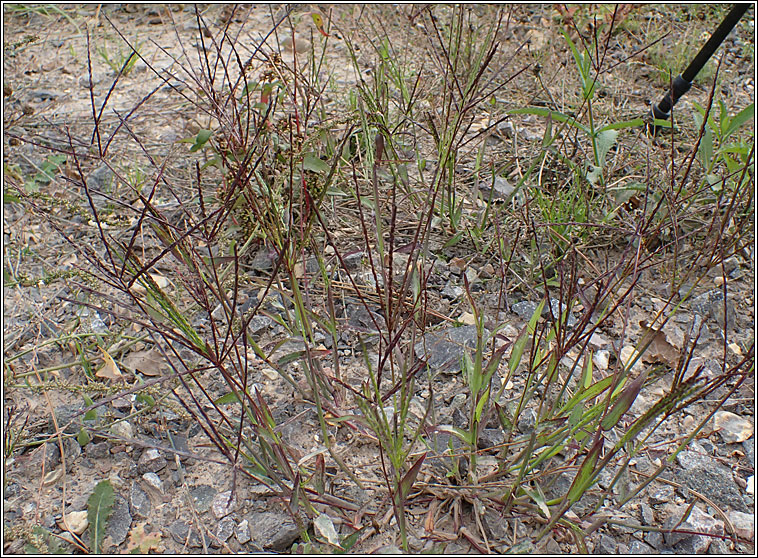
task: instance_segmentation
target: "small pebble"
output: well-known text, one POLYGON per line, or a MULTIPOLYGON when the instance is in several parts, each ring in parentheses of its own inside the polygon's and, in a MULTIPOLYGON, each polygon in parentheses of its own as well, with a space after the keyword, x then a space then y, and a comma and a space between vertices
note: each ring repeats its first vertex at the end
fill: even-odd
POLYGON ((247 518, 238 524, 235 529, 235 535, 238 542, 243 545, 251 540, 249 524, 247 518))
POLYGON ((211 507, 214 516, 219 519, 224 517, 233 512, 236 507, 236 498, 232 497, 230 501, 231 491, 226 491, 216 495, 213 500, 211 507))
POLYGON ((157 474, 153 472, 143 473, 142 477, 146 484, 155 489, 161 494, 163 494, 163 482, 157 474))

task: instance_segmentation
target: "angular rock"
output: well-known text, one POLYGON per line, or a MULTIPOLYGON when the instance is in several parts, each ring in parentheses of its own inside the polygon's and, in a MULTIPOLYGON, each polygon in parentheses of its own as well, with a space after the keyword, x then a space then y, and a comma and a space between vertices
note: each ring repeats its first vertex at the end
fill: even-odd
POLYGON ((85 455, 93 459, 100 459, 106 457, 109 453, 109 446, 108 442, 103 442, 99 443, 89 443, 85 448, 85 455))
MULTIPOLYGON (((427 360, 427 366, 436 372, 453 373, 461 370, 461 363, 463 356, 464 347, 471 351, 475 350, 477 339, 476 326, 465 326, 456 328, 448 328, 443 330, 426 333, 423 340, 417 343, 414 348, 417 358, 427 360)), ((484 343, 489 338, 489 331, 484 330, 484 343)))
POLYGON ((714 426, 726 443, 739 443, 744 442, 753 436, 754 430, 753 424, 748 420, 733 413, 726 411, 718 411, 714 416, 714 426))
MULTIPOLYGON (((181 520, 177 520, 168 527, 168 531, 171 537, 179 544, 183 546, 186 545, 191 548, 200 548, 204 545, 195 529, 191 529, 187 523, 181 520)), ((210 537, 204 536, 206 546, 210 546, 211 542, 210 537)))
POLYGON ((691 299, 690 303, 692 310, 699 314, 711 317, 719 326, 722 331, 734 328, 736 319, 734 304, 732 300, 727 300, 726 307, 726 317, 724 311, 724 292, 720 289, 714 289, 691 299), (725 326, 725 316, 726 318, 726 329, 725 326))
POLYGON ((677 461, 683 467, 675 472, 676 481, 700 493, 711 499, 718 505, 730 508, 747 513, 748 509, 739 489, 734 481, 731 470, 706 456, 686 449, 677 456, 677 461))
POLYGON ((664 542, 673 548, 676 553, 695 554, 702 554, 706 552, 712 539, 706 534, 715 535, 724 535, 724 523, 700 510, 697 506, 693 507, 686 521, 677 526, 682 516, 687 510, 687 506, 678 506, 672 509, 672 513, 665 523, 664 542), (679 532, 684 531, 706 533, 702 535, 695 535, 679 532))
POLYGON ((479 189, 484 200, 489 200, 491 195, 493 200, 507 200, 516 190, 514 186, 505 178, 501 176, 496 176, 493 184, 491 180, 485 180, 478 182, 479 189))
POLYGON ((215 495, 211 504, 211 510, 216 518, 220 519, 228 515, 234 511, 236 507, 236 496, 233 496, 231 491, 226 491, 215 495))
POLYGON ((137 464, 139 474, 150 473, 156 473, 167 466, 167 460, 163 457, 158 449, 152 448, 147 448, 142 454, 137 464))
POLYGON ((265 512, 252 514, 247 517, 249 524, 254 526, 251 533, 254 542, 262 548, 281 552, 288 551, 292 545, 300 536, 300 532, 297 526, 291 517, 287 514, 276 512, 265 512))
POLYGON ((142 475, 144 482, 150 487, 156 490, 159 494, 164 495, 164 487, 163 482, 157 474, 152 472, 149 472, 142 475))
POLYGON ((619 545, 617 540, 607 534, 602 533, 599 538, 595 546, 594 551, 595 554, 600 554, 613 555, 617 554, 618 547, 619 545))
POLYGON ((243 519, 239 524, 237 524, 234 530, 237 541, 242 545, 246 544, 251 540, 249 523, 247 519, 243 519))
POLYGON ((193 499, 193 503, 197 512, 203 513, 209 510, 213 501, 213 500, 217 493, 216 489, 207 485, 200 485, 190 491, 190 495, 193 499))
POLYGON ((227 517, 220 520, 216 528, 215 535, 217 541, 213 541, 212 544, 215 547, 219 547, 223 543, 227 541, 235 531, 236 525, 234 519, 227 517))
POLYGON ((743 449, 748 462, 752 468, 756 467, 755 466, 754 456, 755 450, 755 439, 751 438, 743 442, 743 449))
POLYGON ((130 495, 130 510, 133 516, 143 519, 147 519, 150 515, 152 506, 149 498, 146 493, 142 489, 137 482, 133 482, 131 486, 130 495))
POLYGON ((107 520, 105 535, 110 538, 110 541, 113 546, 119 546, 125 541, 131 527, 132 519, 126 499, 119 495, 116 495, 111 514, 107 520))
POLYGON ((114 177, 114 174, 108 166, 103 164, 93 171, 87 178, 87 184, 90 189, 98 191, 109 191, 114 177))
POLYGON ((60 450, 57 443, 47 442, 32 451, 26 465, 26 471, 32 478, 39 477, 43 472, 46 474, 54 470, 61 462, 60 450))
POLYGON ((634 540, 629 544, 628 549, 628 554, 655 554, 657 553, 652 547, 645 543, 637 540, 634 540))
POLYGON ((749 541, 753 543, 755 535, 755 516, 751 514, 741 512, 733 511, 729 513, 729 518, 736 531, 737 536, 749 541))

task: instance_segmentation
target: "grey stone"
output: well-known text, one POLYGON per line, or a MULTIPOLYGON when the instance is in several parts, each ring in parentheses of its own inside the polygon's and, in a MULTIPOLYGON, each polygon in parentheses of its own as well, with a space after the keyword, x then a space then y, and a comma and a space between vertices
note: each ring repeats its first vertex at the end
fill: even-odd
POLYGON ((125 478, 136 478, 138 475, 137 465, 133 460, 129 460, 126 465, 121 475, 125 478))
POLYGON ((436 476, 444 478, 447 474, 455 469, 454 462, 460 462, 459 457, 450 457, 451 453, 454 455, 460 453, 464 443, 455 435, 448 432, 435 432, 425 441, 433 453, 434 459, 427 460, 434 472, 436 476))
POLYGON ((649 500, 652 505, 658 505, 667 503, 672 501, 674 496, 674 488, 668 485, 664 485, 653 489, 650 494, 649 500))
POLYGON ((265 247, 263 247, 258 251, 249 265, 254 270, 263 272, 273 270, 276 255, 274 252, 265 247))
POLYGON ((492 541, 500 541, 505 540, 509 533, 509 527, 506 518, 499 512, 491 508, 486 508, 483 520, 483 522, 489 538, 492 541))
MULTIPOLYGON (((75 403, 60 406, 55 409, 55 413, 58 427, 66 434, 78 434, 82 426, 83 414, 79 414, 83 408, 81 403, 75 403)), ((55 425, 51 417, 48 421, 48 433, 55 433, 55 425)), ((102 407, 98 407, 96 411, 99 417, 102 411, 102 407)), ((87 424, 92 424, 89 420, 87 424)))
POLYGON ((700 464, 676 471, 676 480, 687 487, 700 493, 711 499, 720 506, 727 507, 740 511, 747 512, 748 508, 740 492, 733 479, 731 470, 713 461, 705 464, 700 464))
POLYGON ((503 443, 504 440, 503 433, 499 428, 483 428, 479 435, 477 449, 486 449, 491 448, 503 443))
POLYGON ((450 282, 448 282, 441 292, 441 295, 447 298, 454 300, 458 300, 463 296, 464 290, 463 288, 450 282))
POLYGON ((604 554, 613 555, 617 553, 618 547, 618 542, 612 537, 607 534, 602 533, 599 538, 595 546, 594 551, 595 554, 604 554))
POLYGON ((751 468, 755 467, 754 457, 755 447, 755 438, 753 437, 743 442, 743 447, 745 455, 751 468))
POLYGON ((464 276, 468 281, 469 285, 472 286, 478 281, 478 272, 472 267, 468 267, 464 272, 464 276))
MULTIPOLYGON (((540 302, 525 301, 512 304, 511 310, 525 320, 530 320, 537 308, 540 302)), ((551 311, 556 320, 558 320, 567 307, 557 299, 550 299, 550 308, 547 304, 543 308, 541 316, 549 319, 551 311)), ((570 327, 576 324, 577 319, 573 316, 573 312, 569 311, 566 323, 570 327)))
POLYGON ((697 507, 692 508, 685 522, 679 523, 683 515, 687 510, 687 506, 679 506, 672 509, 671 514, 664 523, 664 540, 667 545, 671 546, 676 553, 695 554, 702 554, 706 552, 712 539, 709 535, 724 535, 724 524, 702 511, 697 507), (686 532, 705 533, 702 535, 694 535, 686 532))
POLYGON ((178 544, 183 545, 188 542, 189 531, 189 527, 185 521, 177 520, 168 527, 168 531, 170 535, 178 544))
POLYGON ((522 318, 526 320, 530 319, 536 310, 538 306, 538 302, 524 301, 520 301, 512 305, 511 310, 522 318))
POLYGON ((84 88, 88 89, 92 86, 96 85, 102 82, 106 74, 99 72, 93 72, 90 80, 89 72, 79 78, 79 85, 84 88))
POLYGON ((648 543, 653 549, 659 550, 665 546, 663 535, 659 532, 655 531, 652 531, 645 533, 644 538, 646 543, 648 543))
MULTIPOLYGON (((476 326, 464 326, 456 328, 449 328, 439 331, 425 333, 423 341, 418 342, 414 347, 417 358, 427 360, 427 366, 436 372, 454 373, 460 370, 464 347, 473 352, 477 341, 476 326)), ((489 338, 489 332, 485 328, 483 343, 489 338)))
POLYGON ((348 323, 351 328, 361 332, 378 332, 377 325, 381 327, 384 322, 382 316, 375 312, 367 310, 363 305, 351 305, 348 309, 349 315, 348 323))
POLYGON ((60 450, 57 443, 47 442, 41 446, 33 450, 26 466, 27 473, 34 477, 38 477, 44 473, 46 474, 54 470, 61 462, 60 450))
POLYGON ((220 519, 228 515, 234 511, 236 507, 236 496, 233 495, 231 491, 225 491, 216 495, 213 499, 211 506, 212 513, 216 518, 220 519))
POLYGON ((247 519, 243 519, 239 524, 237 524, 234 530, 237 541, 242 545, 246 544, 251 540, 249 523, 247 519))
POLYGON ((645 543, 637 540, 634 540, 629 544, 628 549, 628 554, 654 554, 657 552, 652 547, 645 543))
POLYGON ((537 418, 536 412, 531 408, 527 408, 522 411, 519 415, 517 422, 517 426, 519 430, 522 434, 530 434, 534 429, 536 424, 537 418))
POLYGON ((479 189, 484 200, 488 200, 490 197, 494 200, 506 200, 513 195, 516 189, 505 177, 500 176, 496 176, 493 184, 492 180, 484 180, 479 182, 479 189))
POLYGON ((69 471, 74 461, 82 454, 82 446, 73 438, 66 438, 63 442, 65 456, 67 461, 66 465, 69 471))
POLYGON ((753 542, 755 530, 755 516, 751 513, 746 513, 735 511, 729 512, 729 518, 736 531, 737 536, 753 542))
POLYGON ((209 510, 212 502, 217 493, 216 489, 207 485, 200 485, 190 491, 190 496, 192 497, 195 508, 199 513, 203 513, 209 510))
POLYGON ((152 472, 143 473, 142 477, 146 484, 160 493, 161 495, 164 494, 164 489, 163 482, 157 474, 152 472))
POLYGON ((718 289, 714 289, 709 291, 691 299, 690 304, 692 309, 699 314, 709 316, 718 324, 722 331, 734 328, 736 317, 733 300, 728 299, 726 305, 726 328, 724 321, 724 294, 722 290, 718 289))
POLYGON ((498 123, 496 127, 497 132, 508 138, 514 137, 516 133, 516 129, 513 123, 509 120, 505 120, 498 123))
POLYGON ((131 484, 130 497, 130 509, 133 516, 143 519, 147 519, 150 515, 152 506, 149 498, 136 481, 131 484))
POLYGON ((161 455, 160 451, 154 448, 148 448, 142 454, 137 464, 139 474, 149 473, 156 473, 167 466, 167 460, 161 455))
MULTIPOLYGON (((168 531, 172 538, 179 544, 183 546, 186 545, 191 548, 199 548, 203 547, 203 543, 195 530, 190 528, 188 524, 181 520, 177 520, 169 526, 168 531)), ((204 535, 205 547, 210 546, 211 542, 211 537, 204 535)))
POLYGON ((215 536, 218 541, 212 541, 212 544, 215 548, 222 545, 218 543, 222 543, 227 541, 235 531, 236 525, 234 519, 227 517, 220 520, 216 528, 215 536))
MULTIPOLYGON (((19 484, 15 482, 9 482, 5 488, 4 493, 4 497, 8 499, 13 498, 20 495, 22 490, 19 484)), ((9 510, 6 510, 6 514, 9 510)))
POLYGON ((114 173, 108 166, 103 164, 93 171, 87 178, 87 184, 90 189, 107 192, 110 191, 114 177, 114 173))
POLYGON ((283 552, 289 550, 294 542, 300 537, 300 531, 291 517, 287 514, 276 512, 264 512, 262 513, 254 513, 247 517, 249 524, 255 526, 251 533, 255 543, 265 549, 283 552))
POLYGON ((366 255, 365 251, 357 251, 343 256, 342 260, 346 269, 351 271, 356 270, 360 266, 361 262, 366 255))
POLYGON ((85 455, 93 459, 100 459, 106 457, 109 453, 109 444, 106 442, 99 443, 89 443, 85 448, 85 455))
POLYGON ((115 546, 122 544, 126 539, 129 532, 132 521, 132 517, 129 510, 129 506, 126 500, 121 495, 116 495, 111 515, 109 516, 105 531, 106 537, 110 537, 111 543, 115 546))
POLYGON ((707 553, 711 555, 726 555, 735 553, 730 550, 729 545, 725 540, 717 538, 712 538, 707 553))
POLYGON ((654 511, 651 506, 645 503, 640 503, 640 512, 641 520, 643 525, 651 526, 655 524, 655 518, 654 511))
POLYGON ((31 100, 41 101, 48 100, 53 100, 59 97, 60 93, 54 91, 48 90, 40 89, 38 90, 32 90, 29 94, 31 100))
MULTIPOLYGON (((254 334, 259 334, 272 327, 273 321, 266 316, 256 315, 250 319, 248 323, 248 330, 254 334)), ((250 308, 254 308, 258 301, 255 297, 250 297, 251 303, 247 308, 243 308, 243 313, 248 311, 250 308)))

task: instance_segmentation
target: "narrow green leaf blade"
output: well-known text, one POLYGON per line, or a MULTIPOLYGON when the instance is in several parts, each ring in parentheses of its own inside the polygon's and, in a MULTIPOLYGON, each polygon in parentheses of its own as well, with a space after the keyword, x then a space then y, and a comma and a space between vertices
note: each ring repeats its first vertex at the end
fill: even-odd
POLYGON ((629 383, 616 401, 611 409, 601 421, 601 427, 604 431, 608 431, 619 423, 622 417, 630 408, 636 399, 644 382, 647 377, 647 372, 643 372, 640 376, 633 381, 629 383))
POLYGON ((420 471, 428 452, 424 452, 404 476, 400 483, 403 499, 407 497, 420 471))
POLYGON ((568 500, 572 505, 578 501, 589 486, 594 473, 597 462, 604 444, 604 436, 600 434, 585 458, 569 490, 568 496, 568 500))

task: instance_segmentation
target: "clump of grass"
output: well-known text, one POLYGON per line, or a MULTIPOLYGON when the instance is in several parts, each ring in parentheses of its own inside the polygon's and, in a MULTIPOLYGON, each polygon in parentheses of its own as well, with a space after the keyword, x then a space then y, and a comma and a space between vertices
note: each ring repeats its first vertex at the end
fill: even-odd
MULTIPOLYGON (((673 147, 664 153, 643 133, 640 121, 602 122, 602 101, 594 96, 606 56, 589 56, 609 46, 601 35, 585 50, 564 36, 576 69, 577 104, 571 114, 531 106, 509 111, 545 118, 544 140, 531 154, 521 154, 523 207, 472 204, 458 178, 458 167, 496 168, 481 144, 497 120, 478 133, 471 128, 497 91, 526 68, 509 66, 498 40, 512 14, 497 9, 487 26, 467 7, 440 7, 437 17, 422 11, 408 37, 426 40, 428 66, 404 57, 380 21, 368 16, 356 30, 318 25, 320 41, 304 65, 297 51, 289 60, 266 42, 294 23, 286 12, 264 39, 244 46, 227 24, 214 37, 199 36, 198 61, 185 57, 169 75, 149 68, 203 116, 202 128, 181 146, 192 164, 189 187, 172 178, 170 157, 159 161, 131 128, 133 117, 155 91, 109 129, 102 122, 110 96, 92 110, 95 117, 89 138, 70 139, 65 153, 75 171, 99 241, 85 245, 49 219, 80 257, 96 284, 76 284, 89 299, 71 301, 143 330, 172 369, 159 381, 197 422, 234 471, 270 486, 287 506, 309 545, 308 518, 323 521, 317 507, 328 505, 356 530, 340 544, 345 551, 381 529, 380 512, 391 507, 403 551, 409 551, 409 502, 450 506, 454 525, 464 525, 462 501, 469 502, 480 536, 463 526, 457 534, 482 551, 493 549, 481 524, 485 509, 528 517, 539 527, 535 542, 555 528, 568 530, 580 551, 587 552, 586 531, 570 510, 588 501, 582 520, 600 524, 597 482, 610 474, 603 496, 621 506, 665 469, 704 425, 708 416, 683 440, 673 441, 673 450, 653 476, 633 487, 626 479, 631 461, 645 451, 662 427, 696 401, 718 394, 717 408, 754 373, 752 344, 738 362, 729 362, 724 351, 722 373, 708 376, 690 366, 699 335, 695 327, 674 362, 647 367, 641 374, 617 352, 609 370, 596 369, 589 340, 613 321, 622 324, 621 344, 629 342, 631 305, 649 274, 670 265, 690 270, 672 277, 670 295, 652 321, 658 328, 679 311, 679 287, 744 247, 749 237, 753 152, 724 143, 748 120, 746 110, 733 119, 710 117, 713 96, 702 112, 694 148, 681 157, 673 147), (466 277, 463 291, 476 331, 475 345, 462 356, 466 424, 442 424, 434 396, 439 379, 416 350, 435 317, 429 296, 436 258, 469 243, 496 262, 497 304, 488 304, 466 277), (384 491, 374 493, 374 523, 362 523, 362 511, 325 491, 326 459, 361 489, 370 490, 338 451, 334 425, 344 425, 376 442, 384 491), (268 393, 256 381, 255 361, 270 367, 316 412, 319 449, 305 458, 284 440, 268 393), (326 107, 328 49, 341 36, 357 74, 363 71, 356 46, 363 35, 373 47, 372 78, 360 79, 347 116, 334 119, 326 107), (138 180, 116 173, 115 181, 128 195, 120 199, 90 189, 85 166, 113 161, 116 142, 127 140, 151 158, 138 180), (516 336, 508 334, 503 310, 513 284, 540 302, 516 336), (647 166, 632 195, 619 204, 614 185, 626 179, 612 162, 622 147, 647 166), (427 465, 439 456, 429 448, 431 435, 442 432, 460 441, 453 469, 441 477, 427 465), (360 380, 346 373, 338 351, 345 333, 354 333, 366 367, 360 380), (346 289, 371 320, 371 334, 352 331, 341 317, 340 298, 346 289), (270 317, 284 329, 288 338, 272 347, 263 345, 250 326, 256 316, 270 317), (720 188, 693 186, 691 172, 698 157, 709 175, 726 166, 720 188), (651 385, 664 383, 667 390, 639 413, 633 406, 651 385), (116 204, 130 226, 111 226, 103 217, 103 203, 116 204), (270 270, 246 273, 254 251, 270 255, 270 270), (483 428, 497 428, 504 442, 482 450, 483 428), (545 170, 570 169, 563 184, 547 184, 545 170), (690 207, 697 207, 700 222, 694 229, 683 228, 690 207), (207 377, 221 379, 226 394, 211 394, 207 377), (243 292, 256 287, 260 298, 243 309, 243 292), (341 241, 337 223, 352 225, 350 243, 341 241), (156 281, 156 270, 172 270, 170 287, 156 281), (570 476, 570 484, 557 494, 552 492, 561 473, 570 476), (720 135, 717 149, 708 151, 707 130, 720 135), (347 259, 362 251, 364 264, 356 270, 347 259), (416 400, 423 401, 423 417, 411 413, 416 400), (608 255, 603 264, 591 252, 602 248, 608 255), (440 250, 432 247, 435 234, 443 237, 440 250), (187 83, 196 96, 177 88, 187 83), (665 176, 666 166, 683 170, 665 176)), ((636 359, 646 358, 652 337, 642 334, 636 343, 636 359)), ((17 183, 17 194, 43 215, 44 207, 17 183)), ((84 413, 111 400, 110 395, 88 405, 84 413)), ((195 12, 199 30, 206 26, 201 13, 195 12)))

